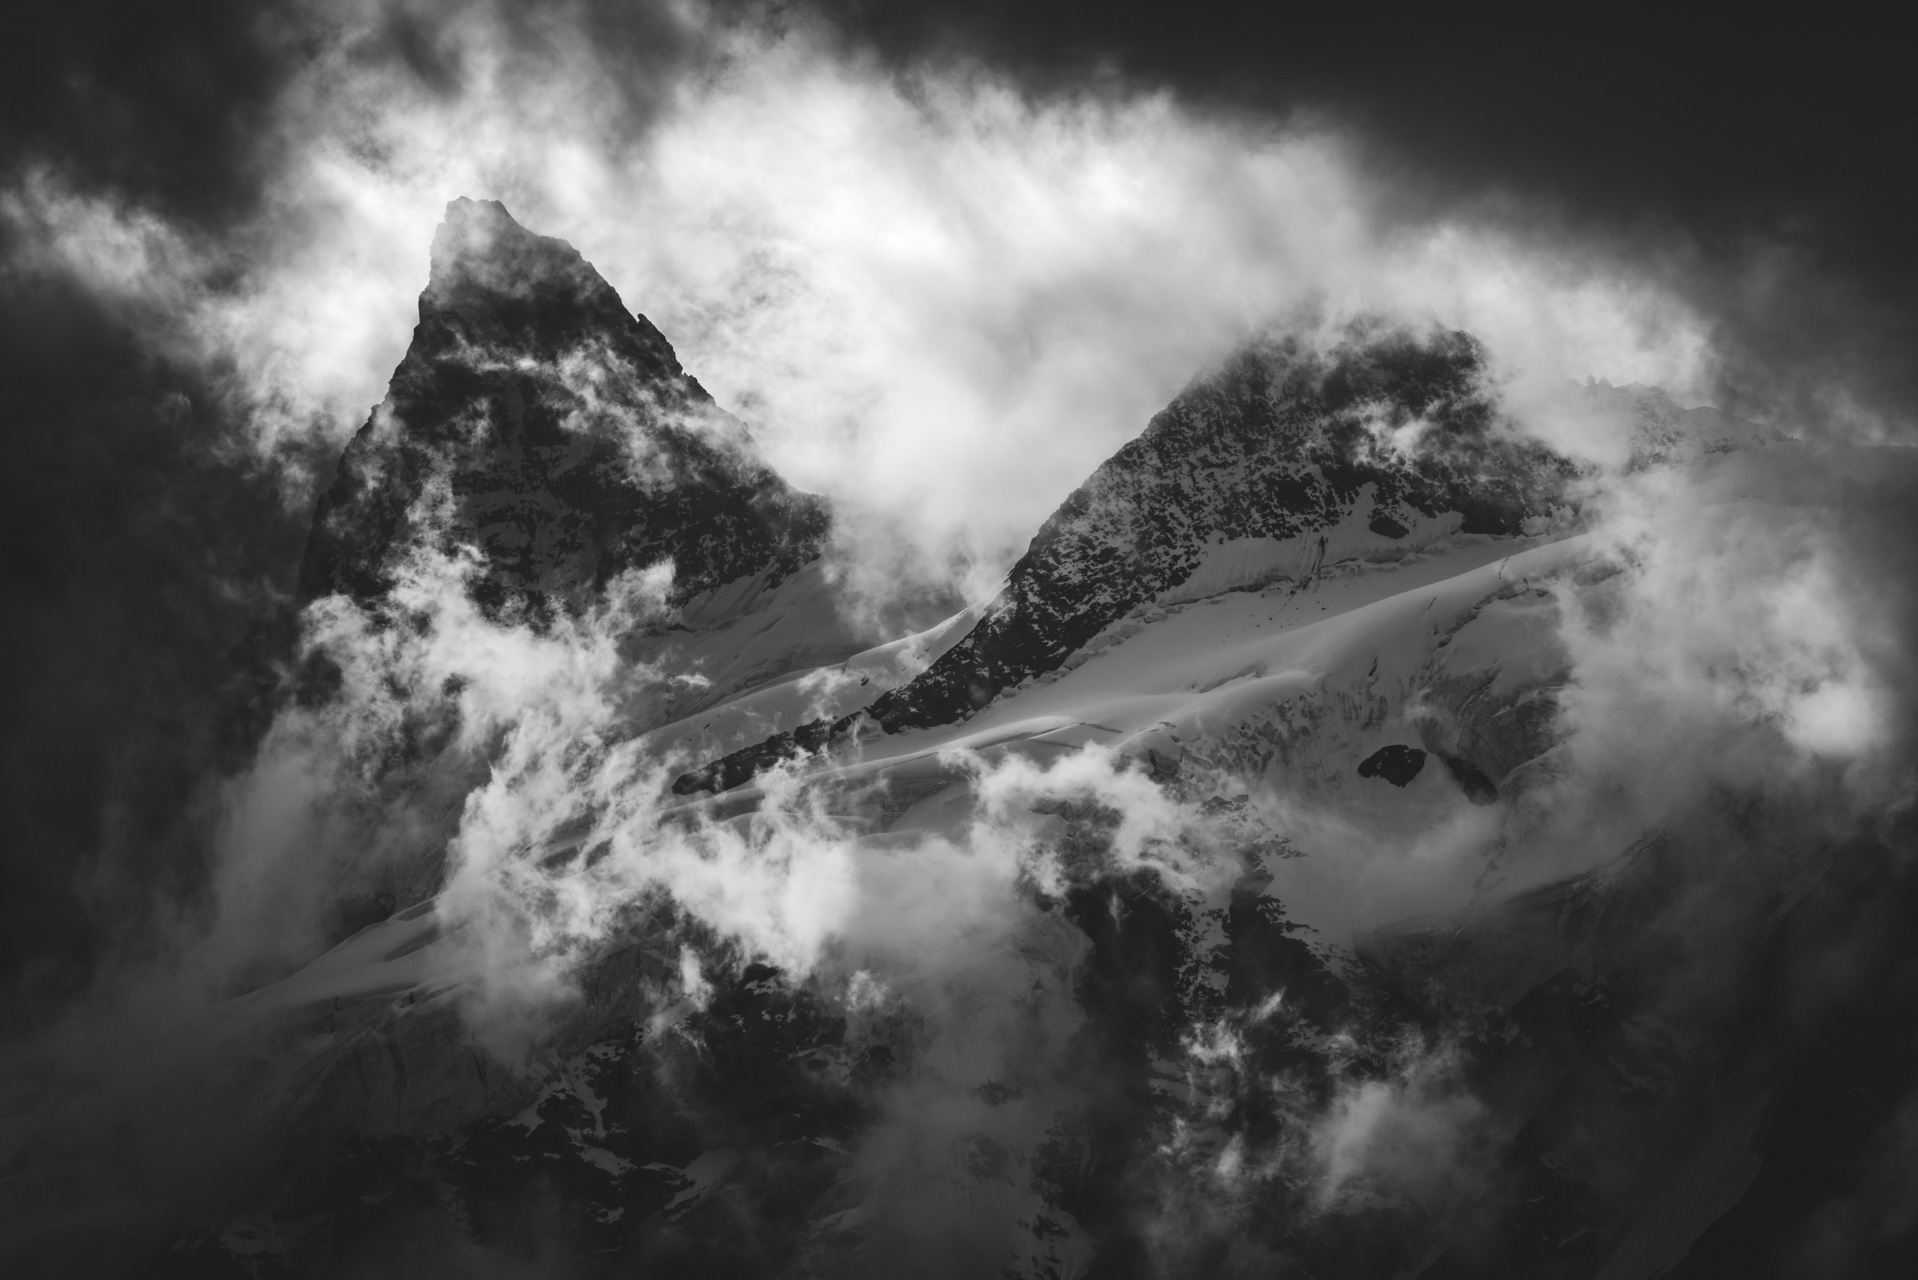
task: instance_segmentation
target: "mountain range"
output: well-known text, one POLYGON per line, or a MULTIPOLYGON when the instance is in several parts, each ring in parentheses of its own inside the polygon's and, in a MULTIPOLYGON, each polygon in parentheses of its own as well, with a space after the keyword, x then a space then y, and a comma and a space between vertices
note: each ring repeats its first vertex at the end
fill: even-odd
MULTIPOLYGON (((308 610, 350 610, 374 637, 417 630, 421 565, 450 562, 481 625, 547 644, 609 629, 620 669, 648 673, 603 734, 658 830, 750 831, 802 808, 867 862, 925 858, 923 894, 942 893, 933 865, 988 831, 1018 832, 1030 857, 980 951, 937 971, 945 1002, 925 997, 931 958, 840 987, 766 952, 667 890, 636 896, 583 954, 530 1047, 506 1053, 473 1032, 448 881, 480 788, 503 777, 510 736, 408 730, 379 761, 371 856, 328 887, 337 902, 323 952, 232 997, 219 1016, 258 1064, 237 1097, 260 1141, 134 1271, 140 1275, 1235 1275, 1691 1278, 1754 1273, 1815 1235, 1821 1206, 1792 1173, 1861 1180, 1873 1122, 1848 1100, 1912 1058, 1855 1001, 1809 1029, 1775 998, 1799 940, 1842 927, 1825 884, 1835 850, 1784 847, 1751 893, 1769 922, 1717 986, 1678 989, 1690 952, 1668 929, 1716 832, 1648 824, 1582 866, 1534 875, 1515 853, 1553 823, 1577 670, 1566 618, 1603 615, 1632 569, 1588 522, 1593 469, 1542 444, 1507 407, 1484 347, 1469 334, 1390 316, 1262 335, 1205 371, 1058 505, 991 598, 877 643, 842 595, 830 503, 790 487, 643 318, 570 245, 526 231, 496 202, 454 200, 438 233, 412 344, 318 502, 298 588, 308 610), (1404 848, 1430 859, 1381 887, 1364 868, 1404 848), (608 610, 636 582, 653 594, 637 617, 608 610)), ((1636 421, 1634 466, 1693 467, 1732 502, 1762 500, 1792 468, 1773 448, 1685 448, 1732 420, 1640 388, 1590 391, 1636 421)), ((604 851, 588 812, 513 849, 527 887, 582 883, 604 851)), ((280 707, 320 718, 355 695, 344 656, 318 643, 286 657, 280 707)), ((1728 824, 1763 828, 1763 800, 1727 799, 1728 824)), ((1881 1241, 1875 1263, 1907 1256, 1910 1236, 1881 1241)))

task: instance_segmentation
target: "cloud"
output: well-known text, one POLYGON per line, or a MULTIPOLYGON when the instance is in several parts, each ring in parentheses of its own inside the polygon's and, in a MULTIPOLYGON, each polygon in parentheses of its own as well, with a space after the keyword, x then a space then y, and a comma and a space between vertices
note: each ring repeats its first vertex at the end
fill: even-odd
MULTIPOLYGON (((1554 583, 1571 662, 1556 779, 1516 820, 1472 809, 1400 849, 1306 805, 1268 804, 1264 817, 1311 850, 1320 895, 1363 924, 1473 899, 1489 848, 1506 839, 1504 888, 1590 868, 1661 827, 1708 849, 1671 922, 1742 942, 1755 935, 1758 893, 1714 914, 1703 890, 1809 849, 1910 800, 1909 477, 1839 445, 1860 434, 1901 441, 1897 427, 1865 414, 1785 421, 1798 442, 1684 468, 1630 469, 1625 425, 1565 386, 1590 375, 1701 397, 1726 367, 1717 322, 1660 279, 1661 259, 1454 211, 1414 220, 1348 135, 1209 112, 1165 93, 1031 92, 979 64, 887 70, 808 31, 721 24, 695 8, 666 14, 670 56, 637 59, 583 11, 364 5, 328 24, 266 112, 263 196, 218 237, 47 165, 20 171, 0 196, 16 268, 64 273, 124 317, 151 351, 207 369, 243 428, 238 453, 279 466, 296 503, 376 401, 407 344, 434 226, 450 196, 499 196, 529 228, 568 239, 677 344, 682 361, 745 420, 784 475, 841 503, 839 557, 868 595, 951 582, 980 595, 1061 499, 1197 372, 1268 323, 1327 324, 1375 310, 1464 327, 1486 341, 1512 407, 1542 438, 1605 468, 1586 516, 1607 577, 1554 583), (1725 795, 1759 796, 1772 823, 1762 841, 1723 812, 1725 795)), ((664 895, 713 937, 839 999, 853 1020, 909 1009, 927 1039, 922 1073, 887 1097, 852 1178, 914 1244, 963 1224, 980 1250, 1007 1249, 1040 1181, 1040 1140, 1091 1088, 1072 1055, 1085 936, 1042 905, 1085 873, 1061 849, 1062 802, 1106 814, 1100 870, 1208 901, 1243 872, 1231 830, 1097 748, 1054 762, 947 760, 971 790, 967 823, 874 839, 841 812, 831 789, 775 773, 756 812, 724 821, 677 807, 665 787, 682 762, 647 758, 634 744, 652 695, 676 674, 625 663, 619 639, 665 606, 664 571, 627 578, 598 611, 540 631, 479 613, 463 590, 470 557, 421 552, 383 613, 331 598, 307 610, 302 645, 338 675, 333 696, 284 710, 247 769, 224 785, 205 903, 174 904, 177 973, 137 975, 173 1009, 292 970, 361 919, 345 907, 438 894, 442 971, 470 1025, 499 1057, 524 1064, 591 964, 664 895)), ((1486 1118, 1447 1051, 1415 1052, 1298 1107, 1293 1131, 1327 1212, 1377 1193, 1436 1203, 1468 1192, 1486 1118)), ((1205 1153, 1217 1179, 1245 1181, 1273 1153, 1231 1140, 1205 1153)), ((718 971, 692 947, 680 951, 679 995, 698 1001, 718 971)), ((1235 1049, 1225 1032, 1187 1048, 1222 1063, 1235 1049)))
POLYGON ((1320 1210, 1401 1195, 1443 1212, 1481 1181, 1485 1170, 1471 1167, 1484 1158, 1485 1129, 1490 1118, 1486 1104, 1472 1095, 1460 1077, 1457 1050, 1415 1048, 1405 1053, 1390 1076, 1344 1083, 1311 1130, 1310 1149, 1319 1169, 1315 1195, 1320 1210))
MULTIPOLYGON (((1900 540, 1899 520, 1872 519, 1830 487, 1847 466, 1869 465, 1869 453, 1788 442, 1709 460, 1697 470, 1658 469, 1615 479, 1599 498, 1596 529, 1601 554, 1621 571, 1585 590, 1568 591, 1563 634, 1576 674, 1563 697, 1572 785, 1585 796, 1626 798, 1631 811, 1583 815, 1616 837, 1618 823, 1647 822, 1722 789, 1753 789, 1825 814, 1833 830, 1895 799, 1911 783, 1906 747, 1910 709, 1891 658, 1910 642, 1887 614, 1906 593, 1901 584, 1876 583, 1865 566, 1880 543, 1900 540)), ((1880 481, 1895 490, 1907 483, 1894 450, 1880 481)))
POLYGON ((126 201, 63 188, 56 172, 29 173, 7 207, 38 248, 109 290, 153 298, 162 336, 227 362, 262 452, 314 437, 337 446, 377 400, 406 343, 433 224, 452 195, 499 196, 528 227, 570 240, 679 345, 683 361, 752 426, 787 478, 852 505, 876 534, 854 559, 910 546, 921 577, 975 561, 982 590, 1060 499, 1196 373, 1261 326, 1305 308, 1421 314, 1473 330, 1527 386, 1576 374, 1697 389, 1710 374, 1704 321, 1651 274, 1594 246, 1537 243, 1489 224, 1445 217, 1411 226, 1388 215, 1389 196, 1338 135, 1212 115, 1164 95, 1031 94, 975 64, 896 75, 832 47, 799 22, 775 32, 684 11, 673 19, 692 53, 679 62, 641 62, 564 9, 523 25, 501 10, 363 7, 329 28, 276 104, 264 197, 257 212, 216 247, 126 201), (400 14, 430 34, 435 56, 459 74, 428 84, 406 58, 383 57, 385 21, 400 14), (643 110, 622 86, 643 81, 643 110))

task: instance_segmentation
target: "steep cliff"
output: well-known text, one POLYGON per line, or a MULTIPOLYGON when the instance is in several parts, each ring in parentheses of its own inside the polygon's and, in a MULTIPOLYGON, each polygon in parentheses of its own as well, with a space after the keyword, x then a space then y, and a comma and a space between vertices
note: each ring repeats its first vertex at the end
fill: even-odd
POLYGON ((577 606, 621 572, 671 560, 679 600, 764 572, 775 583, 817 557, 829 520, 819 499, 793 491, 759 457, 748 435, 680 365, 670 344, 647 319, 628 312, 615 291, 570 244, 526 231, 496 202, 452 201, 433 243, 431 279, 420 300, 420 321, 385 399, 350 443, 318 508, 299 583, 304 599, 340 592, 367 602, 389 589, 397 563, 415 546, 472 546, 482 555, 473 594, 490 609, 577 606))
POLYGON ((806 725, 687 774, 675 785, 681 794, 730 789, 775 762, 841 739, 869 721, 889 733, 963 720, 1008 689, 1051 671, 1132 608, 1190 584, 1208 563, 1237 559, 1236 578, 1298 578, 1352 554, 1380 555, 1446 534, 1516 535, 1568 502, 1573 465, 1510 429, 1495 407, 1481 346, 1465 333, 1420 331, 1374 321, 1353 326, 1326 349, 1293 335, 1249 347, 1194 383, 1103 465, 1048 518, 975 628, 915 679, 877 699, 864 712, 806 725))

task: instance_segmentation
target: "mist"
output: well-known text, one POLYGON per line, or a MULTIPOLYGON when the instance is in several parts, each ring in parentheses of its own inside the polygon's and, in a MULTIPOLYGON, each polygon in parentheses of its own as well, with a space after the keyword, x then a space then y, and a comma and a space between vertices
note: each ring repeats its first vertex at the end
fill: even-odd
MULTIPOLYGON (((1072 1269, 1127 1240, 1165 1274, 1273 1263, 1234 1233, 1262 1203, 1334 1224, 1394 1204, 1455 1246, 1503 1201, 1515 1121, 1480 1066, 1492 1000, 1433 1007, 1379 957, 1420 920, 1499 921, 1515 895, 1585 876, 1666 876, 1643 930, 1568 960, 1672 948, 1644 1005, 1691 1035, 1726 1007, 1764 1006, 1739 964, 1761 952, 1797 975, 1759 1060, 1784 1062, 1867 982, 1848 957, 1893 947, 1885 919, 1849 938, 1777 921, 1805 900, 1842 917, 1877 882, 1908 883, 1912 786, 1911 426, 1897 404, 1822 358, 1779 358, 1776 325, 1735 314, 1774 260, 1767 245, 1717 271, 1679 230, 1623 238, 1569 225, 1552 201, 1436 202, 1348 117, 1235 111, 1171 85, 1069 78, 1042 86, 986 59, 884 59, 811 16, 663 6, 615 22, 593 8, 371 4, 286 12, 300 54, 247 118, 252 196, 211 220, 156 192, 32 154, 0 174, 6 276, 69 293, 138 368, 109 446, 182 421, 196 431, 159 472, 224 496, 168 547, 167 570, 195 583, 178 644, 184 689, 146 719, 112 720, 135 754, 167 752, 169 715, 213 725, 234 698, 220 654, 289 639, 244 728, 182 734, 159 823, 33 844, 21 880, 68 904, 79 945, 56 981, 22 962, 12 1057, 37 1084, 10 1144, 83 1186, 125 1132, 146 1155, 118 1173, 108 1218, 144 1244, 221 1203, 260 1158, 224 1099, 291 1092, 297 1078, 235 1012, 396 910, 424 903, 419 986, 472 1046, 481 1087, 512 1097, 590 1043, 609 964, 640 943, 652 949, 623 1004, 658 1060, 746 972, 843 1021, 845 1054, 883 1047, 913 1071, 843 1073, 864 1119, 829 1194, 881 1223, 856 1256, 819 1236, 799 1252, 820 1273, 884 1274, 954 1238, 953 1275, 1006 1265, 1072 1269), (1475 335, 1509 428, 1580 467, 1580 505, 1559 566, 1511 586, 1548 599, 1557 722, 1548 762, 1507 809, 1451 802, 1440 822, 1408 835, 1316 794, 1191 769, 1170 782, 1142 752, 951 750, 937 761, 944 800, 901 828, 871 830, 888 783, 846 784, 791 762, 756 780, 749 809, 677 799, 672 780, 703 760, 646 738, 678 674, 631 658, 632 638, 673 624, 671 564, 620 577, 592 608, 550 621, 486 613, 467 594, 479 552, 437 544, 446 516, 424 503, 409 516, 421 534, 385 612, 337 595, 295 604, 292 554, 316 497, 409 347, 435 228, 456 196, 500 200, 525 227, 569 241, 650 321, 786 480, 832 504, 831 574, 853 626, 870 632, 926 599, 982 604, 1059 503, 1189 383, 1264 334, 1334 335, 1368 315, 1475 335), (1112 1013, 1150 984, 1108 978, 1160 918, 1223 937, 1254 885, 1271 884, 1310 963, 1277 1004, 1180 976, 1180 1008, 1207 1017, 1115 1039, 1112 1013), (1130 1153, 1129 1180, 1034 1256, 1023 1233, 1094 1139, 1130 1153), (1117 1116, 1150 1065, 1170 1128, 1134 1135, 1117 1116), (1677 417, 1655 450, 1617 399, 1651 387, 1677 417), (295 688, 321 658, 339 678, 323 699, 295 688), (181 1132, 206 1138, 190 1169, 168 1163, 181 1132), (1281 1039, 1322 1055, 1268 1062, 1281 1039), (261 542, 213 556, 199 542, 261 542)), ((132 642, 89 606, 60 605, 36 654, 71 629, 103 664, 132 642)))

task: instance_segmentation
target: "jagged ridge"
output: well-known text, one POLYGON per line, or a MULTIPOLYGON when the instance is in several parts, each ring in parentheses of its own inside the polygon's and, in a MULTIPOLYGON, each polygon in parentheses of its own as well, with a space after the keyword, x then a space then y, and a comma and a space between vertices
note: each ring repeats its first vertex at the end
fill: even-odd
POLYGON ((526 231, 495 201, 452 200, 433 243, 431 280, 420 298, 420 322, 383 402, 345 449, 335 481, 320 499, 299 582, 304 600, 338 592, 369 602, 389 591, 399 559, 416 544, 477 546, 483 558, 472 592, 487 607, 577 605, 622 571, 672 560, 678 599, 760 572, 776 580, 817 556, 829 522, 822 500, 793 490, 760 460, 746 432, 681 367, 670 344, 644 316, 629 313, 611 286, 570 244, 526 231))
POLYGON ((1187 580, 1217 539, 1290 538, 1320 534, 1353 514, 1366 484, 1374 486, 1370 529, 1385 539, 1406 538, 1417 517, 1456 513, 1466 533, 1512 534, 1565 501, 1571 463, 1503 428, 1485 382, 1485 351, 1471 336, 1455 331, 1416 332, 1370 320, 1353 326, 1327 351, 1293 335, 1254 344, 1193 384, 1102 466, 1046 522, 977 626, 919 677, 849 717, 806 724, 681 777, 674 787, 682 795, 735 787, 779 760, 819 749, 870 721, 888 733, 948 723, 967 717, 1011 686, 1059 667, 1074 651, 1129 609, 1187 580))

